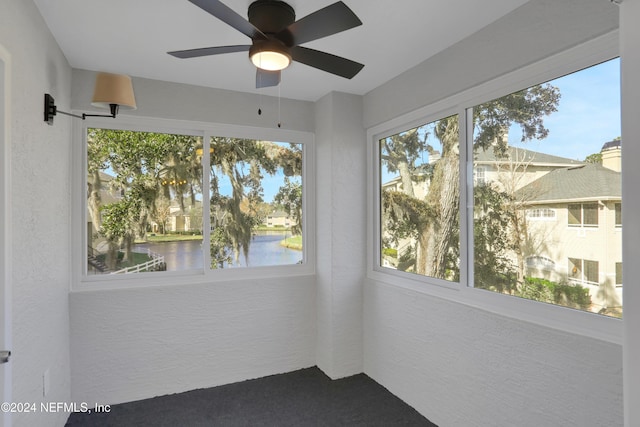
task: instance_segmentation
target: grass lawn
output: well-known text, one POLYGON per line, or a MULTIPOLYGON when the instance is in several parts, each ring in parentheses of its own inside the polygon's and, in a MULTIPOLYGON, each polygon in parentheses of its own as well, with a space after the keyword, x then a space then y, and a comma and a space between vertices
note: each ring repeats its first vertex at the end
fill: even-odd
MULTIPOLYGON (((148 233, 146 237, 146 242, 154 242, 152 243, 163 242, 183 241, 192 240, 202 240, 202 235, 200 234, 191 235, 175 234, 157 234, 153 235, 148 233)), ((137 243, 141 243, 144 241, 137 241, 137 243)))
MULTIPOLYGON (((121 261, 125 253, 118 251, 118 262, 116 268, 118 270, 140 264, 150 261, 151 259, 147 254, 143 253, 139 253, 135 252, 131 253, 131 259, 127 262, 121 261)), ((97 259, 103 262, 107 259, 105 254, 97 255, 97 259)))
POLYGON ((304 249, 303 248, 302 241, 302 236, 298 235, 299 236, 293 236, 289 238, 285 239, 281 242, 281 245, 291 249, 300 250, 304 249))

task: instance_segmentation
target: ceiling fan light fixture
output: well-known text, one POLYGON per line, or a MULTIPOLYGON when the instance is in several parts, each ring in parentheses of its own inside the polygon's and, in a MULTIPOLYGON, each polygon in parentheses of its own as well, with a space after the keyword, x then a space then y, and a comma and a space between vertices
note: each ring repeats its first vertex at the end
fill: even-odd
POLYGON ((291 57, 286 48, 283 44, 273 41, 266 41, 264 42, 259 42, 254 44, 249 51, 249 55, 252 62, 258 68, 269 71, 279 71, 288 67, 291 62, 291 57))

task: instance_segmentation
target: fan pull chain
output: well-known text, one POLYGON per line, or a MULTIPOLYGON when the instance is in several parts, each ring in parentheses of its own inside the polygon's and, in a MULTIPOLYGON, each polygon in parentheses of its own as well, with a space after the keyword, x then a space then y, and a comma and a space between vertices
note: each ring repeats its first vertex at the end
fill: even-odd
MULTIPOLYGON (((261 107, 262 103, 262 73, 258 73, 258 80, 259 102, 258 115, 260 116, 262 113, 261 107)), ((259 57, 261 65, 261 62, 262 56, 259 57)))
POLYGON ((278 128, 281 128, 281 106, 280 108, 281 100, 281 87, 282 83, 281 81, 279 85, 278 83, 278 122, 277 124, 278 128))

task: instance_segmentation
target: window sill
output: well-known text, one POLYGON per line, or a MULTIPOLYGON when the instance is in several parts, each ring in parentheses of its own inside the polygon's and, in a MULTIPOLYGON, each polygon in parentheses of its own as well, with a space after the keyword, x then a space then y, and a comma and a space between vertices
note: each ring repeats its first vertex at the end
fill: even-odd
POLYGON ((316 270, 313 265, 307 264, 244 268, 232 268, 206 271, 200 270, 194 270, 175 272, 140 273, 124 275, 107 275, 85 276, 75 282, 71 288, 71 292, 97 291, 110 290, 189 285, 208 283, 214 285, 219 282, 242 281, 275 278, 283 278, 314 275, 316 270))

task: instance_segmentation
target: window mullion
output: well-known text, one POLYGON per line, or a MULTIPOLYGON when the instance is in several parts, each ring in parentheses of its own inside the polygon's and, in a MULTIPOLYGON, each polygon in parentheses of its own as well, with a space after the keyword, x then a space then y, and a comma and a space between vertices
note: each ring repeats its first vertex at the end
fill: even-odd
POLYGON ((467 108, 459 115, 460 119, 460 139, 461 189, 460 193, 462 209, 460 211, 461 234, 460 251, 461 273, 460 282, 463 287, 474 287, 474 273, 473 262, 474 258, 473 211, 474 207, 473 190, 474 186, 473 179, 473 108, 467 108))
POLYGON ((210 197, 211 163, 210 143, 212 136, 210 132, 205 132, 203 136, 202 178, 202 201, 203 207, 202 211, 203 239, 202 243, 203 259, 203 268, 205 273, 210 271, 211 263, 211 258, 210 247, 211 243, 210 236, 211 231, 210 218, 210 197))

